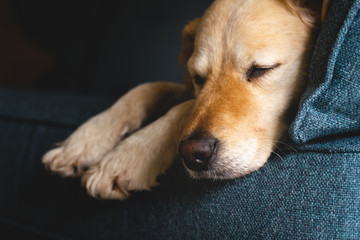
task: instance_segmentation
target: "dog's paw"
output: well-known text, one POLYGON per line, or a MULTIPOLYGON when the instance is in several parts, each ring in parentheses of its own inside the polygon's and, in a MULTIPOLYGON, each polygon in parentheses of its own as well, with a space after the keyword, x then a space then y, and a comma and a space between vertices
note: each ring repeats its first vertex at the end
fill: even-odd
POLYGON ((100 163, 92 168, 84 174, 82 181, 90 195, 97 198, 114 199, 125 199, 129 197, 130 191, 135 191, 148 190, 158 185, 157 181, 157 177, 165 172, 171 164, 177 153, 178 142, 183 126, 186 122, 195 102, 192 100, 176 106, 171 109, 167 114, 126 138, 104 156, 100 163))
POLYGON ((169 144, 168 138, 172 135, 164 135, 162 131, 161 120, 154 123, 135 133, 127 138, 105 155, 98 165, 95 166, 85 173, 82 179, 83 185, 85 185, 89 194, 95 198, 110 199, 125 199, 129 197, 129 191, 136 191, 149 190, 158 185, 156 180, 158 175, 163 174, 170 165, 176 153, 176 144, 169 144))
POLYGON ((73 156, 73 158, 68 157, 68 155, 65 150, 64 147, 58 147, 47 152, 43 157, 42 161, 48 171, 55 172, 63 176, 76 176, 78 172, 79 166, 78 167, 79 161, 79 157, 81 156, 73 156))
POLYGON ((92 154, 92 153, 86 150, 88 149, 80 144, 77 149, 74 145, 68 146, 67 145, 53 149, 46 153, 43 157, 42 161, 48 171, 55 173, 63 177, 79 176, 85 171, 91 167, 96 161, 97 153, 92 154))
POLYGON ((127 148, 122 147, 107 154, 98 166, 95 166, 84 174, 82 178, 83 187, 85 186, 89 195, 99 199, 121 199, 119 200, 127 199, 130 195, 130 191, 152 190, 150 189, 158 185, 156 178, 159 173, 156 169, 152 169, 153 166, 149 165, 152 159, 147 159, 146 155, 142 155, 136 152, 136 149, 132 149, 127 146, 127 148))
POLYGON ((117 172, 118 173, 113 173, 107 169, 101 168, 93 168, 84 174, 82 178, 83 185, 86 187, 88 194, 98 199, 117 199, 122 200, 127 199, 130 195, 130 191, 134 191, 151 190, 151 188, 157 186, 156 177, 151 178, 153 179, 148 179, 142 175, 137 174, 139 173, 134 173, 133 169, 123 169, 117 172))
POLYGON ((123 124, 123 128, 121 132, 115 130, 109 122, 112 121, 109 116, 104 113, 90 119, 76 130, 68 139, 57 148, 51 150, 44 155, 42 161, 46 168, 50 171, 65 177, 78 176, 95 164, 109 151, 113 148, 116 143, 127 133, 127 126, 123 124))

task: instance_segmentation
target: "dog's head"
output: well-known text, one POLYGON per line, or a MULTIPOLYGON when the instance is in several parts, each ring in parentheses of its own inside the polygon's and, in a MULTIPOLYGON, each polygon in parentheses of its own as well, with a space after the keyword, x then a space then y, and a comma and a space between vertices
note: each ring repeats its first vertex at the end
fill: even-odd
POLYGON ((313 3, 320 1, 307 1, 285 0, 217 0, 210 6, 201 19, 197 19, 186 27, 183 34, 184 46, 181 57, 186 60, 189 80, 197 100, 193 113, 184 131, 179 148, 179 152, 191 176, 213 178, 233 178, 245 175, 263 166, 283 133, 287 129, 286 112, 297 101, 304 87, 308 62, 314 40, 314 30, 318 24, 317 8, 322 8, 313 3))

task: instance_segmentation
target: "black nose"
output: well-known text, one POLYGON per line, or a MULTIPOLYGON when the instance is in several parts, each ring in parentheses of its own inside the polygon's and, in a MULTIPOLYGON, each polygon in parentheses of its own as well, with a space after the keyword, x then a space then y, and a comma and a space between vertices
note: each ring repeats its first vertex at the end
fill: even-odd
POLYGON ((209 137, 205 134, 194 134, 188 137, 181 141, 179 148, 179 154, 184 160, 185 165, 190 169, 196 171, 203 171, 208 169, 210 160, 211 160, 216 150, 217 140, 211 137, 209 137))

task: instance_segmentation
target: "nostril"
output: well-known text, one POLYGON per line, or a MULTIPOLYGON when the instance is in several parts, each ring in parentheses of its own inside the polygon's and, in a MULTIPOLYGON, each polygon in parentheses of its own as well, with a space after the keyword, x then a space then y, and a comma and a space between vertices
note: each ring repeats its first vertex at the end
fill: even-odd
POLYGON ((196 171, 203 171, 208 169, 209 163, 213 156, 215 151, 217 142, 215 139, 207 137, 208 138, 201 137, 191 137, 186 139, 182 141, 179 147, 179 154, 184 160, 185 165, 190 169, 196 171))

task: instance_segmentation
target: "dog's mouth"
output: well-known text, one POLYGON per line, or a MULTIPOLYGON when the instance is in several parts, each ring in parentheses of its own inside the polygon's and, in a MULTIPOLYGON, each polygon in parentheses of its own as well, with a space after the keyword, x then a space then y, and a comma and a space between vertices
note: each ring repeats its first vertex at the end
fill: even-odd
POLYGON ((249 164, 242 164, 242 162, 236 161, 238 159, 218 159, 214 161, 210 162, 206 170, 197 170, 199 169, 194 170, 191 166, 189 167, 186 160, 183 158, 183 164, 188 173, 189 173, 190 177, 198 179, 220 179, 218 180, 227 179, 232 179, 242 177, 251 173, 257 170, 264 165, 268 157, 262 159, 260 164, 253 165, 249 164))
POLYGON ((223 169, 216 167, 212 167, 207 170, 199 171, 195 171, 187 167, 187 166, 184 161, 184 163, 185 167, 188 172, 190 176, 190 177, 198 179, 233 179, 235 174, 232 170, 228 169, 223 169))
MULTIPOLYGON (((214 161, 210 163, 206 170, 199 170, 197 169, 195 170, 187 165, 187 161, 183 159, 183 163, 185 168, 189 174, 191 178, 204 179, 232 179, 244 176, 252 172, 257 170, 259 167, 253 168, 255 167, 247 166, 236 166, 236 164, 231 164, 230 160, 219 159, 214 161), (229 166, 228 164, 227 166, 225 162, 230 162, 229 166)), ((236 162, 237 161, 232 161, 232 163, 236 162)))

